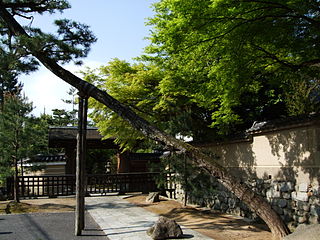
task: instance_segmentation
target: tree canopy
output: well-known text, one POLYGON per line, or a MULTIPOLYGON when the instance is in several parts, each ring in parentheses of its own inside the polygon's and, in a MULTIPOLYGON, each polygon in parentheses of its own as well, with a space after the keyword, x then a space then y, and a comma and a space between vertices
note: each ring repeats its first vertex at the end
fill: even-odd
POLYGON ((12 32, 4 21, 0 18, 0 61, 1 65, 0 72, 0 103, 3 101, 4 93, 13 89, 18 83, 18 76, 23 73, 28 73, 37 70, 39 62, 31 53, 30 49, 35 48, 41 49, 47 56, 53 60, 63 63, 73 61, 78 64, 81 64, 80 59, 87 56, 90 49, 91 44, 97 40, 87 25, 76 22, 66 19, 60 19, 53 21, 57 29, 57 34, 45 33, 39 28, 32 27, 32 21, 35 14, 43 14, 45 13, 52 14, 58 11, 62 11, 71 7, 67 1, 63 0, 52 1, 50 0, 32 0, 28 1, 22 0, 7 0, 0 2, 11 14, 21 20, 22 23, 27 24, 24 29, 33 39, 24 36, 18 37, 14 37, 12 32), (26 47, 21 47, 23 45, 26 47))
MULTIPOLYGON (((164 131, 173 135, 179 134, 193 137, 194 141, 206 141, 232 134, 236 131, 241 131, 251 126, 254 121, 262 121, 295 115, 307 114, 319 111, 319 69, 320 65, 319 52, 319 37, 320 33, 318 1, 263 1, 229 0, 225 1, 197 0, 163 0, 154 4, 155 16, 148 20, 153 29, 148 39, 152 42, 146 49, 146 53, 138 58, 134 64, 116 59, 110 62, 96 72, 92 71, 85 73, 86 79, 105 90, 118 100, 130 106, 136 113, 152 122, 164 131)), ((117 136, 120 143, 127 144, 132 139, 142 137, 124 121, 98 102, 90 104, 94 110, 92 114, 103 134, 117 136)))
POLYGON ((319 70, 320 64, 319 51, 320 23, 319 0, 304 1, 292 0, 257 1, 237 0, 216 1, 206 0, 163 0, 154 4, 155 15, 149 22, 153 29, 150 37, 151 43, 146 49, 147 55, 141 59, 158 62, 171 76, 162 80, 160 86, 169 92, 182 94, 198 105, 211 111, 211 127, 216 127, 223 132, 230 132, 234 126, 246 126, 257 120, 266 120, 283 116, 305 114, 319 110, 319 70))
MULTIPOLYGON (((3 20, 0 21, 2 43, 0 46, 2 51, 8 53, 16 53, 17 60, 25 64, 26 57, 33 63, 37 63, 37 60, 30 54, 30 50, 27 48, 21 48, 21 45, 30 46, 32 49, 36 47, 45 53, 53 60, 63 63, 71 61, 78 63, 81 63, 76 61, 80 58, 86 57, 90 49, 90 45, 97 40, 87 25, 83 24, 67 19, 59 19, 54 21, 54 23, 57 28, 57 34, 55 35, 51 33, 44 33, 41 29, 32 27, 32 20, 35 14, 42 14, 47 13, 52 14, 58 11, 62 12, 64 10, 71 7, 67 1, 63 0, 52 1, 48 0, 33 0, 29 1, 19 0, 10 0, 8 1, 2 1, 3 6, 8 9, 12 16, 22 19, 24 23, 27 21, 28 25, 23 27, 27 34, 32 37, 32 43, 30 43, 30 38, 23 36, 17 38, 12 36, 12 33, 5 22, 4 24, 3 20)), ((30 62, 27 63, 29 66, 30 62)))
MULTIPOLYGON (((195 104, 178 91, 174 93, 166 91, 166 87, 161 85, 168 76, 164 70, 156 64, 139 62, 131 64, 125 61, 114 59, 106 65, 94 70, 83 71, 84 79, 106 91, 112 96, 121 102, 129 106, 139 115, 156 125, 169 134, 174 135, 192 136, 196 139, 203 139, 210 131, 208 125, 211 123, 205 119, 210 117, 208 113, 205 117, 206 109, 200 107, 195 104)), ((89 107, 93 110, 90 115, 103 135, 107 137, 116 137, 118 142, 123 146, 132 147, 140 140, 145 139, 142 134, 135 130, 125 121, 115 113, 97 101, 91 99, 89 107)))

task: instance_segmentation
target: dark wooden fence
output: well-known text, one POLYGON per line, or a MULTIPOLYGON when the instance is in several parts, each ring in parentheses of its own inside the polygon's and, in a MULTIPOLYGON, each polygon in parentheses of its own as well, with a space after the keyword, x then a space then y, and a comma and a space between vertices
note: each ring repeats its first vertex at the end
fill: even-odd
POLYGON ((155 182, 155 178, 159 176, 159 173, 131 173, 127 174, 102 175, 87 175, 87 192, 89 193, 102 194, 114 192, 126 193, 127 192, 143 192, 145 193, 158 190, 155 182))
MULTIPOLYGON (((86 176, 86 188, 87 194, 95 194, 120 193, 141 192, 145 193, 159 190, 156 184, 156 178, 160 177, 160 173, 124 173, 120 174, 109 174, 97 175, 91 174, 86 176)), ((24 198, 47 196, 52 197, 74 195, 75 193, 75 175, 50 175, 46 176, 28 176, 18 177, 19 195, 24 198)), ((8 179, 8 188, 9 192, 13 193, 13 179, 8 179)))

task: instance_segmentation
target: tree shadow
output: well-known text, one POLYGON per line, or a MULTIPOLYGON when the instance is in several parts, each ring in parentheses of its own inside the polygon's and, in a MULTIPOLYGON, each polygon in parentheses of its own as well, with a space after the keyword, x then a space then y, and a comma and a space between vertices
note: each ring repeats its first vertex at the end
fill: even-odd
MULTIPOLYGON (((200 146, 205 151, 209 151, 217 155, 219 164, 228 168, 232 174, 242 181, 248 184, 255 192, 264 197, 281 216, 288 222, 293 221, 293 214, 299 214, 289 206, 286 210, 278 206, 280 197, 285 199, 281 203, 288 204, 294 200, 291 193, 298 190, 300 185, 308 186, 308 196, 319 194, 320 190, 319 186, 320 178, 320 127, 317 126, 318 122, 308 119, 296 119, 289 122, 271 122, 261 128, 247 133, 247 137, 240 139, 232 139, 228 141, 208 144, 200 146)), ((199 197, 192 193, 189 188, 188 197, 188 202, 192 204, 197 204, 202 207, 208 207, 212 209, 241 216, 246 217, 260 221, 261 219, 251 212, 247 206, 242 203, 217 180, 212 177, 211 181, 216 191, 211 194, 206 193, 199 197)), ((300 195, 301 199, 307 194, 300 195)))
POLYGON ((201 229, 212 230, 227 231, 225 230, 232 231, 248 231, 248 225, 251 232, 257 232, 270 231, 265 224, 249 223, 240 218, 236 218, 233 216, 229 215, 219 212, 211 210, 204 210, 192 208, 174 208, 169 212, 162 215, 164 216, 173 219, 181 224, 185 227, 189 229, 197 230, 201 229), (190 221, 190 216, 192 216, 192 219, 197 219, 194 221, 190 221))
POLYGON ((75 208, 75 206, 72 206, 63 204, 47 203, 48 204, 43 204, 39 205, 39 208, 42 209, 49 209, 47 210, 54 209, 62 209, 70 211, 73 211, 75 208))
POLYGON ((298 178, 301 178, 299 171, 303 172, 309 179, 310 183, 315 181, 319 182, 320 178, 320 168, 319 170, 320 162, 320 129, 313 126, 307 126, 294 130, 286 130, 279 133, 270 134, 266 135, 268 139, 271 149, 272 154, 277 157, 280 162, 282 157, 286 160, 281 162, 281 171, 279 171, 276 177, 283 180, 293 181, 298 178))
POLYGON ((256 155, 252 148, 252 139, 250 136, 249 138, 245 138, 241 140, 220 145, 215 148, 220 156, 219 160, 223 166, 228 167, 234 175, 240 178, 241 180, 246 181, 252 178, 257 178, 255 169, 256 163, 256 155))

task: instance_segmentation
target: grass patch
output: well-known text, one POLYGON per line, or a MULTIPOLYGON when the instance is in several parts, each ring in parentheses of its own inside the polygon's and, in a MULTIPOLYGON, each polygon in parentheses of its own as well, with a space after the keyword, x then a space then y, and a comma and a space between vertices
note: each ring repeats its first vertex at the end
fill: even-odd
POLYGON ((7 214, 7 209, 9 202, 10 201, 0 201, 0 214, 7 214))
POLYGON ((29 213, 36 212, 38 211, 38 207, 31 204, 25 203, 20 203, 22 202, 17 203, 17 202, 12 201, 8 203, 6 212, 7 214, 12 213, 16 214, 19 213, 29 213))
POLYGON ((39 212, 39 213, 62 212, 67 212, 74 211, 75 209, 75 199, 71 199, 67 198, 69 199, 46 199, 26 200, 22 200, 22 201, 18 203, 13 201, 0 201, 0 214, 13 214, 34 213, 39 212))

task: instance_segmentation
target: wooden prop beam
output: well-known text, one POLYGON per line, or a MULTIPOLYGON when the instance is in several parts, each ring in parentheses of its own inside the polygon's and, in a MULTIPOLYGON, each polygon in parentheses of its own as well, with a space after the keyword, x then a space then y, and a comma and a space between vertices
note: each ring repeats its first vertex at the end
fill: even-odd
POLYGON ((76 195, 75 230, 75 235, 77 236, 81 235, 83 229, 85 225, 84 215, 85 205, 85 169, 86 147, 86 141, 87 119, 88 97, 78 92, 79 96, 79 101, 78 124, 77 146, 76 167, 76 195))

